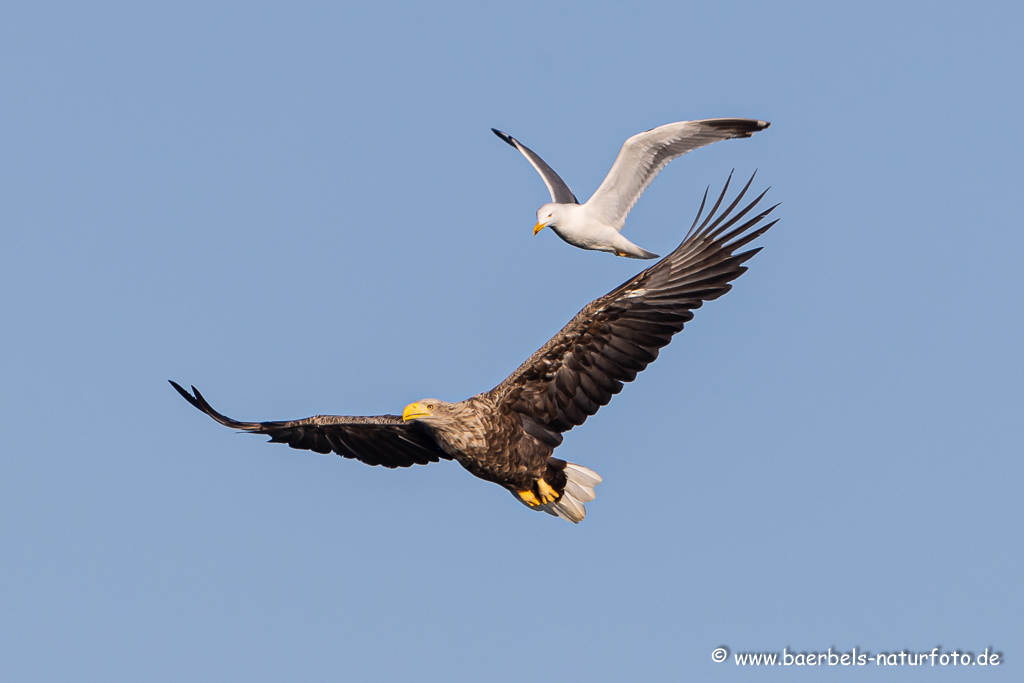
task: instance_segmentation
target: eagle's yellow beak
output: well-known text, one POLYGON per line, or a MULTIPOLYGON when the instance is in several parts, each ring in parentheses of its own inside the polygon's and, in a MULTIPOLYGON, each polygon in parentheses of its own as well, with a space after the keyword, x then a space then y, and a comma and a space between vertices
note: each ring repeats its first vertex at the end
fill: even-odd
POLYGON ((533 233, 535 235, 541 231, 547 225, 544 223, 539 222, 534 226, 533 233))
POLYGON ((403 421, 407 421, 430 415, 432 413, 417 401, 406 406, 402 415, 403 421))

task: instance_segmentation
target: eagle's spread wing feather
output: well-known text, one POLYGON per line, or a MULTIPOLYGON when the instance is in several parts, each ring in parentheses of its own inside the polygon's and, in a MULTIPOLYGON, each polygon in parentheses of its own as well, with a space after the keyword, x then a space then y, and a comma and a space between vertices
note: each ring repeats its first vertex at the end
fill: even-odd
POLYGON ((729 182, 704 221, 699 225, 704 203, 686 239, 671 254, 606 295, 588 304, 574 319, 489 394, 503 412, 519 413, 526 432, 554 448, 562 442, 561 433, 583 423, 648 365, 693 316, 693 310, 731 290, 730 282, 747 270, 743 264, 760 249, 734 253, 770 228, 776 221, 760 225, 774 206, 737 225, 759 202, 765 193, 734 213, 754 177, 720 216, 715 216, 728 190, 729 182))
POLYGON ((193 385, 191 394, 175 382, 170 381, 171 385, 191 404, 223 425, 246 432, 269 435, 271 442, 285 443, 293 448, 310 450, 324 454, 333 452, 344 457, 355 459, 367 464, 395 468, 437 462, 441 459, 451 459, 419 423, 402 421, 401 416, 392 415, 372 416, 318 416, 292 421, 242 422, 227 417, 215 410, 193 385))

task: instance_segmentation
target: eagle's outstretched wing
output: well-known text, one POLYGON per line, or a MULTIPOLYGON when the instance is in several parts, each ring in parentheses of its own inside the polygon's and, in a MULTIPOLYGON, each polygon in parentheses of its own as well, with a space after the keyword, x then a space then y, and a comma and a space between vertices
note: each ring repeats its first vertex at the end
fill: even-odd
POLYGON ((562 442, 561 433, 583 423, 648 365, 693 316, 693 311, 709 300, 716 299, 731 289, 730 282, 746 271, 745 262, 761 249, 734 253, 769 229, 776 221, 760 225, 775 205, 738 224, 762 199, 764 192, 742 209, 734 211, 751 184, 754 176, 721 215, 715 216, 725 197, 729 182, 707 217, 698 227, 704 207, 704 202, 685 240, 671 254, 606 295, 588 304, 557 334, 489 394, 501 410, 520 414, 526 432, 554 448, 562 442))
POLYGON ((318 416, 292 421, 242 422, 227 417, 215 410, 193 385, 191 394, 175 382, 169 383, 191 404, 221 424, 242 431, 270 436, 270 442, 286 443, 293 448, 310 450, 324 454, 333 452, 344 457, 355 459, 367 464, 395 468, 437 462, 441 459, 452 459, 438 445, 422 425, 415 422, 403 422, 402 417, 394 415, 372 416, 318 416))

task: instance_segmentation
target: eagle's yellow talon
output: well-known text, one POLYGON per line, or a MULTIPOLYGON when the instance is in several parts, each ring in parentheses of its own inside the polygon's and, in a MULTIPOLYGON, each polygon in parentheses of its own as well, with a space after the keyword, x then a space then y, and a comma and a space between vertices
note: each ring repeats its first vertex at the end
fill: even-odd
POLYGON ((517 495, 530 507, 535 507, 541 504, 541 502, 537 497, 532 490, 526 490, 524 491, 516 491, 517 495))
POLYGON ((542 478, 537 481, 536 488, 539 494, 540 504, 547 504, 555 501, 559 498, 559 494, 542 478))

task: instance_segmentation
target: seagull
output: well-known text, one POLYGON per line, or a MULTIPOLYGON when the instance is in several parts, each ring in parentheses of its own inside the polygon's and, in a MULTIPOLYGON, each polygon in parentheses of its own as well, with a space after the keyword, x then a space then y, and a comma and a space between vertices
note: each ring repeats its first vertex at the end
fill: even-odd
POLYGON ((770 126, 769 122, 751 119, 719 118, 671 123, 634 135, 625 141, 609 172, 595 193, 582 206, 565 182, 533 151, 505 132, 491 128, 497 136, 521 152, 541 176, 553 200, 538 209, 534 235, 549 226, 564 241, 579 248, 609 252, 618 256, 642 259, 655 259, 658 255, 641 248, 620 234, 627 216, 645 190, 659 173, 670 161, 691 151, 720 140, 747 137, 770 126))
MULTIPOLYGON (((475 476, 503 487, 528 508, 579 523, 603 478, 587 467, 552 456, 564 433, 584 423, 649 365, 706 301, 717 299, 731 289, 733 281, 747 270, 745 263, 761 248, 743 249, 777 222, 764 222, 775 206, 754 213, 765 192, 739 208, 750 181, 728 205, 724 204, 729 182, 702 222, 707 196, 683 242, 668 256, 582 309, 573 319, 498 386, 454 404, 430 397, 408 404, 400 415, 357 416, 319 415, 296 421, 241 422, 216 411, 193 385, 190 391, 171 380, 171 385, 187 402, 225 427, 269 436, 271 441, 324 454, 333 453, 371 465, 398 468, 453 459, 475 476)), ((659 465, 645 454, 626 454, 634 467, 645 468, 648 477, 659 477, 659 465)), ((413 347, 444 347, 444 339, 419 334, 413 347)), ((638 427, 622 425, 629 432, 638 427)))

